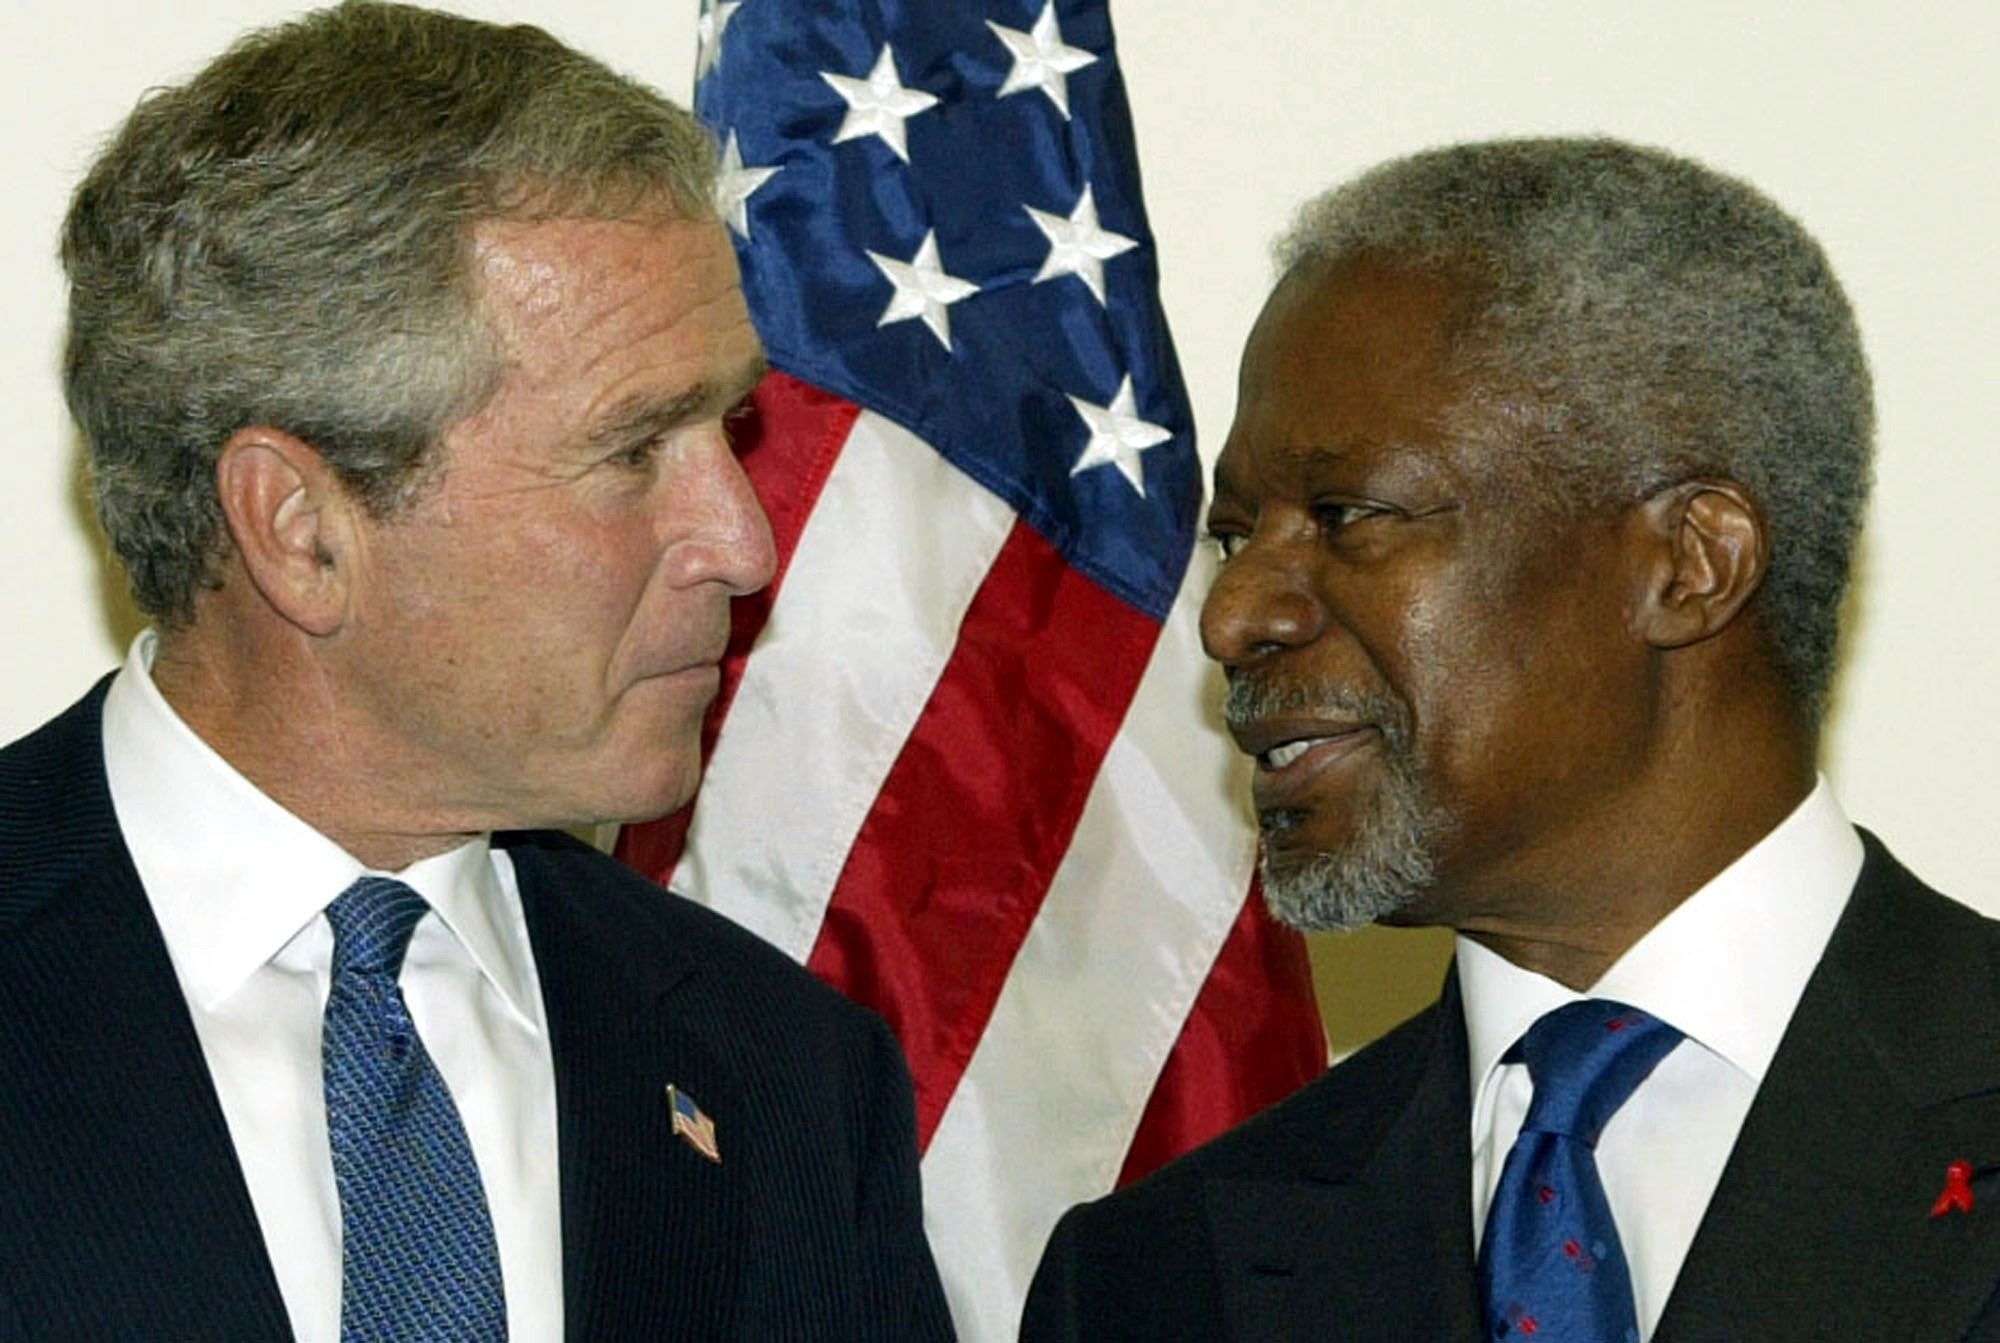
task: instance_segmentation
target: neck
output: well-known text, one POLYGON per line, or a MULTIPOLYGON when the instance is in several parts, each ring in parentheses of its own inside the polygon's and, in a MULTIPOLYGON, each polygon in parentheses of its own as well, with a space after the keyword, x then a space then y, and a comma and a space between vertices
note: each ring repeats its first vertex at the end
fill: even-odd
POLYGON ((482 831, 430 820, 421 809, 398 807, 393 772, 382 769, 383 757, 343 727, 337 691, 305 649, 292 648, 290 639, 228 638, 229 622, 211 621, 162 635, 151 673, 159 693, 194 733, 256 787, 372 870, 394 872, 472 840, 482 831))
POLYGON ((1783 822, 1811 792, 1815 782, 1816 736, 1787 698, 1765 696, 1753 704, 1709 705, 1695 726, 1670 733, 1655 772, 1580 824, 1553 870, 1518 874, 1512 887, 1454 903, 1473 912, 1453 924, 1511 962, 1584 992, 1653 927, 1783 822))

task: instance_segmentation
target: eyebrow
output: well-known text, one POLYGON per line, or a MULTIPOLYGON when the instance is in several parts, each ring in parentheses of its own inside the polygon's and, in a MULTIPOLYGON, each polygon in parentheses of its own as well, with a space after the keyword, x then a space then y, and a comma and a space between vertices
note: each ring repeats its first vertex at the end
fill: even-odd
POLYGON ((686 422, 725 413, 750 394, 768 371, 768 364, 761 356, 744 364, 734 375, 721 382, 699 382, 677 393, 663 396, 639 393, 615 403, 589 432, 589 443, 599 447, 616 446, 670 431, 686 422))
MULTIPOLYGON (((1258 464, 1266 472, 1273 468, 1289 472, 1308 470, 1321 458, 1337 462, 1353 457, 1356 453, 1354 447, 1309 441, 1252 449, 1258 464)), ((1218 457, 1212 472, 1213 487, 1217 493, 1226 488, 1239 490, 1247 487, 1249 478, 1257 472, 1239 460, 1232 460, 1225 454, 1218 457)))

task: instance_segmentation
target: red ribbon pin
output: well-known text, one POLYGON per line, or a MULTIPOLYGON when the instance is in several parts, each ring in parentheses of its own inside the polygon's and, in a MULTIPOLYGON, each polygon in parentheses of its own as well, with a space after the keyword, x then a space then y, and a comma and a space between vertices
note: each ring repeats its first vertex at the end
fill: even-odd
POLYGON ((1942 1217, 1949 1211, 1954 1210, 1968 1214, 1974 1206, 1974 1195, 1971 1186, 1972 1166, 1968 1161, 1958 1160, 1947 1165, 1945 1187, 1931 1208, 1930 1216, 1934 1219, 1942 1217))

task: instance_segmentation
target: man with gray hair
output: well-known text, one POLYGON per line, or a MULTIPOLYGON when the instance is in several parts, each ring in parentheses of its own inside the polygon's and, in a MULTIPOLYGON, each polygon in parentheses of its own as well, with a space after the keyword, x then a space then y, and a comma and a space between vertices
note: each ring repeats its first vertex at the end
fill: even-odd
POLYGON ((559 829, 661 815, 690 796, 734 598, 771 578, 773 543, 724 428, 764 366, 713 200, 712 146, 689 114, 543 34, 394 5, 354 2, 250 35, 185 84, 146 96, 78 188, 61 242, 72 293, 65 375, 104 529, 154 627, 80 704, 0 755, 0 1337, 84 1339, 925 1339, 951 1334, 922 1229, 909 1078, 887 1027, 748 934, 642 880, 559 829))
POLYGON ((1253 758, 1270 907, 1296 927, 1443 924, 1459 934, 1440 1001, 1293 1098, 1150 1179, 1063 1218, 1028 1301, 1025 1339, 1999 1340, 2000 1005, 1997 925, 1927 889, 1844 817, 1814 765, 1874 433, 1867 370, 1849 307, 1818 245, 1754 189, 1676 156, 1595 138, 1455 145, 1384 165, 1310 204, 1280 251, 1281 277, 1247 344, 1236 420, 1218 462, 1209 526, 1225 560, 1202 615, 1205 646, 1228 672, 1230 728, 1253 758))

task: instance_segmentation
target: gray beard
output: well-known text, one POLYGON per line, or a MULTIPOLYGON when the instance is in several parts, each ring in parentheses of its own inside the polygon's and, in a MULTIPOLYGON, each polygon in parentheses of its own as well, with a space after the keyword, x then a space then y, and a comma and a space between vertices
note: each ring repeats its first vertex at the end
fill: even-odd
MULTIPOLYGON (((1397 699, 1383 694, 1360 695, 1263 684, 1241 673, 1231 679, 1223 712, 1232 724, 1298 711, 1330 713, 1375 725, 1382 735, 1387 773, 1350 840, 1336 850, 1318 853, 1303 862, 1273 863, 1267 844, 1261 863, 1265 901, 1275 919, 1301 931, 1352 930, 1401 911, 1436 883, 1437 850, 1452 828, 1450 817, 1427 800, 1414 756, 1409 710, 1397 699)), ((1295 812, 1275 811, 1260 815, 1260 826, 1267 836, 1296 826, 1302 818, 1295 812)))

